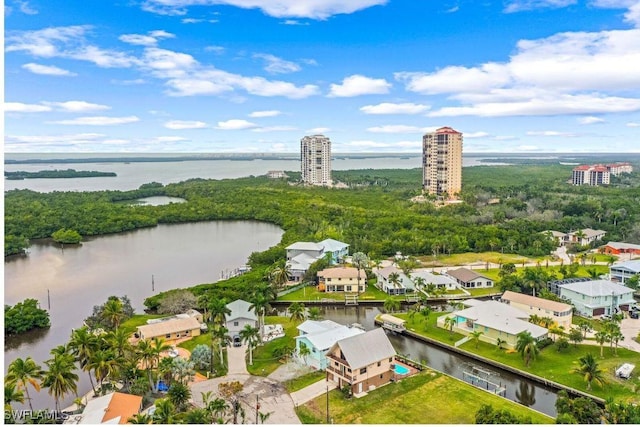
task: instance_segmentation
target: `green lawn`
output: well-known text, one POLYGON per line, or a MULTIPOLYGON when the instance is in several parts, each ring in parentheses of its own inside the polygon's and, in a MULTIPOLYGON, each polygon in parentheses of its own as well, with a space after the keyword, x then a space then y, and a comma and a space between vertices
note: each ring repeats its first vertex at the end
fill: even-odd
MULTIPOLYGON (((384 386, 368 393, 365 397, 345 399, 340 391, 334 390, 329 393, 329 405, 330 419, 337 424, 475 424, 475 412, 484 404, 490 404, 496 409, 506 409, 519 416, 531 417, 531 423, 550 424, 554 422, 552 418, 510 401, 491 394, 448 376, 430 370, 426 370, 419 374, 401 381, 384 386)), ((322 395, 295 410, 303 423, 321 424, 326 423, 326 396, 322 395)))
POLYGON ((514 254, 506 254, 498 252, 486 252, 480 253, 468 252, 468 253, 445 255, 440 255, 434 259, 434 256, 422 256, 418 258, 426 265, 443 266, 450 266, 465 265, 477 263, 484 263, 488 262, 497 264, 511 262, 516 264, 524 262, 535 262, 542 258, 530 258, 514 254))
MULTIPOLYGON (((640 366, 640 353, 620 348, 617 350, 618 356, 614 356, 614 351, 606 344, 604 350, 604 358, 600 358, 600 346, 588 345, 571 345, 569 349, 559 353, 553 344, 542 350, 537 360, 531 362, 528 368, 524 365, 524 361, 518 353, 509 353, 503 350, 498 350, 496 346, 488 343, 480 342, 476 350, 474 341, 469 341, 459 348, 516 368, 594 395, 603 398, 610 396, 618 400, 640 403, 640 397, 637 393, 640 389, 640 381, 637 377, 627 381, 616 378, 614 374, 615 368, 626 362, 640 366), (589 352, 596 356, 608 382, 603 389, 594 384, 591 391, 586 391, 586 384, 581 376, 571 372, 579 358, 589 352)), ((436 318, 445 313, 435 312, 430 314, 427 321, 419 312, 410 317, 407 313, 393 315, 407 320, 406 327, 412 331, 450 345, 464 336, 457 333, 451 334, 446 330, 436 327, 436 318)))
MULTIPOLYGON (((314 302, 324 299, 328 299, 338 301, 344 301, 345 298, 343 293, 339 292, 323 292, 317 291, 315 286, 308 286, 306 287, 277 298, 278 301, 291 301, 314 302)), ((383 301, 389 297, 386 293, 378 289, 373 285, 368 285, 366 291, 360 294, 360 299, 367 300, 378 300, 383 301)), ((404 296, 395 296, 396 299, 404 300, 404 296)))
MULTIPOLYGON (((186 349, 191 352, 194 350, 197 345, 203 344, 209 346, 211 345, 211 333, 207 332, 191 339, 187 341, 181 342, 178 346, 186 349)), ((214 345, 214 352, 217 349, 217 345, 214 345)))
POLYGON ((133 316, 122 323, 121 326, 128 328, 132 330, 136 330, 138 326, 141 326, 147 324, 147 320, 165 317, 169 315, 151 314, 134 314, 133 316))
POLYGON ((285 336, 266 343, 258 347, 253 350, 253 365, 247 365, 247 369, 251 375, 256 375, 265 376, 276 370, 282 363, 282 358, 277 356, 278 349, 287 349, 290 351, 295 349, 295 338, 298 334, 297 326, 302 322, 292 322, 288 317, 274 316, 268 316, 264 318, 266 324, 282 324, 285 332, 285 336))
POLYGON ((502 294, 502 292, 498 286, 493 286, 495 287, 483 288, 474 288, 466 289, 471 295, 471 297, 485 296, 487 295, 494 294, 499 293, 497 294, 502 294))
POLYGON ((314 371, 291 380, 285 381, 284 385, 288 392, 291 393, 302 389, 308 386, 317 382, 325 379, 326 375, 325 371, 314 371))

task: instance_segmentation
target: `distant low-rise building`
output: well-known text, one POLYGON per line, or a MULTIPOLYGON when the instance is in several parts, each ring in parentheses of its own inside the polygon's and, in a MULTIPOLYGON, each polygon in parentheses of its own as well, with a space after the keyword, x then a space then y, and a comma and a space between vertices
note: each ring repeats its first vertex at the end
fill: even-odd
POLYGON ((605 165, 605 166, 612 176, 617 176, 623 173, 632 173, 633 171, 633 167, 630 163, 626 162, 618 162, 620 163, 609 164, 605 165))
POLYGON ((611 280, 624 284, 630 278, 636 275, 640 274, 640 260, 632 260, 630 261, 620 262, 610 265, 610 276, 611 280))
POLYGON ((288 175, 283 171, 276 170, 272 170, 267 172, 267 178, 272 179, 277 179, 288 178, 288 175))
POLYGON ((548 230, 543 233, 555 239, 559 246, 563 246, 573 244, 577 244, 585 246, 604 238, 606 234, 606 230, 600 230, 588 228, 564 233, 552 230, 548 230))
POLYGON ((382 328, 379 328, 337 341, 326 354, 327 360, 327 380, 337 383, 339 389, 348 386, 353 394, 360 394, 381 386, 391 381, 394 377, 394 369, 396 352, 382 328))
POLYGON ((510 291, 505 291, 501 298, 501 302, 508 304, 525 312, 530 315, 534 315, 540 317, 548 317, 552 319, 555 324, 563 328, 567 331, 571 328, 572 322, 572 306, 568 304, 510 291))
POLYGON ((590 317, 615 314, 622 310, 629 310, 630 306, 635 305, 635 301, 633 297, 634 290, 625 286, 618 284, 608 280, 589 280, 565 284, 558 285, 560 297, 569 301, 574 305, 578 313, 584 316, 590 317))
POLYGON ((466 288, 482 288, 493 287, 493 280, 473 270, 465 268, 457 268, 459 269, 449 270, 445 273, 454 279, 461 287, 466 288))
POLYGON ((573 169, 572 174, 572 185, 589 185, 593 186, 606 185, 610 184, 610 173, 604 165, 580 165, 573 169))
POLYGON ((601 248, 602 252, 606 254, 616 255, 627 254, 636 255, 640 255, 640 245, 622 242, 609 242, 601 248))

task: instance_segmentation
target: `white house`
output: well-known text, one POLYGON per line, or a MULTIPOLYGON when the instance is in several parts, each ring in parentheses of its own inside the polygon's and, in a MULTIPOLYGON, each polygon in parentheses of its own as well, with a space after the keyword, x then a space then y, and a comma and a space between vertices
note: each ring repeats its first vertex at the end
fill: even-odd
POLYGON ((524 294, 510 291, 505 291, 501 298, 501 302, 505 303, 522 310, 531 315, 535 315, 542 318, 547 317, 551 318, 557 325, 563 327, 567 332, 571 328, 572 322, 572 306, 568 304, 524 294))
POLYGON ((482 288, 493 287, 493 281, 489 278, 480 274, 473 270, 465 268, 457 268, 459 269, 450 270, 445 273, 455 280, 461 287, 466 288, 482 288))
POLYGON ((323 246, 323 254, 326 256, 327 253, 331 253, 331 264, 336 264, 342 262, 344 258, 348 256, 348 251, 349 245, 345 243, 332 239, 326 239, 318 243, 323 246))
POLYGON ((226 325, 229 335, 232 336, 237 334, 244 329, 245 325, 250 325, 253 327, 257 327, 258 323, 258 318, 254 310, 250 309, 251 303, 238 299, 226 305, 226 306, 232 313, 225 315, 226 325))
POLYGON ((411 274, 411 279, 414 284, 414 287, 416 287, 416 278, 420 278, 424 281, 425 285, 432 284, 436 285, 436 287, 440 289, 444 289, 448 291, 455 290, 458 286, 457 282, 450 277, 446 275, 440 274, 435 274, 430 272, 425 269, 416 269, 411 274))
POLYGON ((349 245, 345 243, 332 239, 326 239, 318 243, 312 242, 297 242, 286 247, 286 263, 291 273, 291 280, 298 282, 302 280, 306 272, 313 263, 325 257, 329 258, 329 264, 335 264, 341 262, 348 254, 349 245))
POLYGON ((573 231, 568 233, 563 233, 551 230, 543 232, 544 233, 550 235, 557 240, 559 245, 562 246, 569 244, 577 244, 585 246, 590 244, 605 237, 607 231, 588 228, 585 229, 573 231))
POLYGON ((625 286, 606 280, 590 280, 558 285, 560 297, 570 301, 581 315, 589 317, 603 315, 609 315, 617 313, 620 310, 628 310, 631 305, 635 305, 635 301, 633 297, 634 290, 625 286))
POLYGON ((640 274, 640 259, 638 260, 634 260, 623 262, 616 263, 610 266, 610 276, 611 280, 623 283, 624 284, 630 278, 635 275, 640 274))
POLYGON ((363 329, 341 325, 330 320, 319 321, 307 320, 297 327, 299 334, 296 338, 296 353, 300 362, 316 369, 322 370, 326 369, 327 365, 326 352, 339 340, 364 333, 363 329), (301 349, 305 345, 309 350, 309 355, 301 355, 301 349))
POLYGON ((415 290, 415 283, 398 268, 394 265, 378 269, 375 273, 377 277, 376 287, 390 295, 401 295, 415 290), (391 280, 395 278, 397 280, 391 280))

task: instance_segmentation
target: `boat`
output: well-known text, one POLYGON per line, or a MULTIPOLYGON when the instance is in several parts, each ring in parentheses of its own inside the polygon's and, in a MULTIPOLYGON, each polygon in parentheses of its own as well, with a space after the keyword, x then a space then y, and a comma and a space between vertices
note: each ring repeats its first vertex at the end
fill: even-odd
POLYGON ((387 330, 398 333, 402 333, 406 330, 405 323, 407 321, 388 314, 383 314, 379 317, 382 322, 382 327, 387 330))
POLYGON ((629 379, 631 376, 631 374, 635 367, 636 366, 630 363, 625 363, 616 369, 615 373, 617 377, 625 379, 629 379))

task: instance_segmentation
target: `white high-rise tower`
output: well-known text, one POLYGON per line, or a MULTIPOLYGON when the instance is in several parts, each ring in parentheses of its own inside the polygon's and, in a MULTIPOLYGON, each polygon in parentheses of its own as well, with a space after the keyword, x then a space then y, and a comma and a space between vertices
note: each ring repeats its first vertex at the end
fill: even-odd
POLYGON ((314 135, 312 136, 306 136, 301 139, 301 174, 302 182, 314 185, 325 185, 329 186, 332 184, 331 173, 331 140, 323 135, 314 135))

